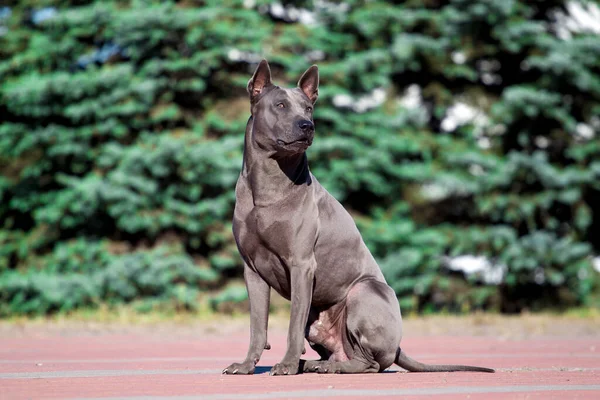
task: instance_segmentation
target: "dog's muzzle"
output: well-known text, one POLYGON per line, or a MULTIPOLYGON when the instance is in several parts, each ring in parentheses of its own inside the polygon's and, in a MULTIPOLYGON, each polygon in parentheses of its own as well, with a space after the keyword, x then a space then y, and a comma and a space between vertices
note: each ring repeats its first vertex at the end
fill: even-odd
POLYGON ((297 129, 294 129, 295 137, 291 140, 287 141, 282 139, 278 139, 277 142, 280 146, 283 146, 287 148, 296 148, 300 150, 304 150, 309 147, 312 143, 314 136, 314 132, 315 128, 313 122, 309 120, 299 120, 296 124, 297 129))

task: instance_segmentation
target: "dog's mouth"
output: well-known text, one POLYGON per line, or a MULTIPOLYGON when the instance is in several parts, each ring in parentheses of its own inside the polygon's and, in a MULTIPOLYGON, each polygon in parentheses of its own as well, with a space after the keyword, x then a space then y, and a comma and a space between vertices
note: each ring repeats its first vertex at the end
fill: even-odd
POLYGON ((305 147, 305 148, 309 147, 312 143, 312 139, 305 138, 301 138, 296 140, 288 142, 284 141, 280 139, 277 140, 278 145, 283 146, 305 147))

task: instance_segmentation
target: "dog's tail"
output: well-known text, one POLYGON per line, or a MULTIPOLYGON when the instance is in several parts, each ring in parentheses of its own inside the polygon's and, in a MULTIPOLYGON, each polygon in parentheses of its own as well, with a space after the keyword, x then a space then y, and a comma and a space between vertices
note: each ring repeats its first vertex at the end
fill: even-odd
POLYGON ((461 371, 482 372, 493 373, 496 371, 490 368, 462 365, 439 365, 425 364, 417 361, 411 358, 402 351, 400 347, 398 347, 394 363, 410 372, 454 372, 461 371))

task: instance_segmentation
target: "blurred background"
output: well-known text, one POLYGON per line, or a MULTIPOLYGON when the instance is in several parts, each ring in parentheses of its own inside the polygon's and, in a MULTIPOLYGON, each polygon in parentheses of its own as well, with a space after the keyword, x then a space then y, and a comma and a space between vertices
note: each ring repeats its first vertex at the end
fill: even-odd
POLYGON ((600 12, 597 2, 544 0, 268 1, 3 1, 0 13, 0 317, 59 313, 125 305, 139 312, 216 310, 226 312, 247 307, 240 260, 231 231, 235 182, 241 166, 244 128, 250 111, 245 86, 260 59, 268 58, 277 84, 292 86, 307 67, 317 63, 321 76, 320 96, 315 110, 316 140, 308 152, 311 168, 322 184, 350 211, 406 313, 489 311, 509 313, 599 306, 600 302, 600 12))

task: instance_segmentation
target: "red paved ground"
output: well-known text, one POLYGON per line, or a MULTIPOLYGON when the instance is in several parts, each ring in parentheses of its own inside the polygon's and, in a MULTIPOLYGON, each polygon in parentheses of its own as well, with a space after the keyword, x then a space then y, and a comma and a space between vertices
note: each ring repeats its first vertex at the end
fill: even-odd
MULTIPOLYGON (((282 357, 285 350, 285 337, 283 333, 275 333, 269 338, 273 349, 264 353, 256 376, 223 376, 219 372, 232 362, 241 360, 246 352, 248 336, 241 333, 222 335, 199 333, 195 335, 140 330, 126 333, 92 332, 14 332, 0 336, 0 399, 79 399, 102 398, 137 399, 198 399, 351 398, 459 399, 600 399, 600 339, 593 337, 579 338, 550 338, 504 339, 492 337, 446 336, 406 337, 402 345, 408 353, 419 360, 432 363, 467 363, 498 368, 498 373, 446 373, 424 374, 395 372, 346 376, 309 374, 286 377, 270 377, 267 370, 282 357)), ((315 357, 310 351, 306 356, 315 357)))

